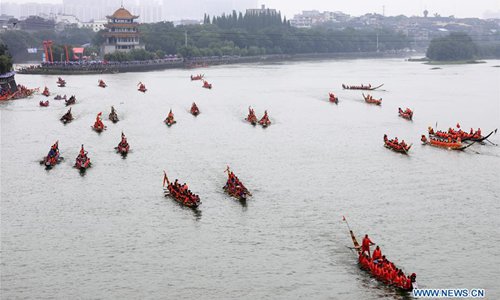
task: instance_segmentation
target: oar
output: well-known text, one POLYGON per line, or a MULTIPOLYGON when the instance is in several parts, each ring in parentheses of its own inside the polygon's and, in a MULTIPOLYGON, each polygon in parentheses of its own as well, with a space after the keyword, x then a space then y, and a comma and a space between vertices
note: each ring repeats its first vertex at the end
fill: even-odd
MULTIPOLYGON (((456 149, 458 150, 462 150, 462 151, 475 144, 476 142, 475 140, 474 142, 466 146, 459 148, 456 149)), ((476 151, 475 151, 478 155, 480 153, 476 151)))
POLYGON ((409 155, 408 154, 408 151, 411 147, 412 146, 412 142, 408 147, 408 149, 407 151, 406 148, 402 146, 403 151, 404 149, 405 154, 409 155))
POLYGON ((491 136, 492 134, 496 134, 498 129, 495 129, 495 130, 491 132, 491 133, 484 138, 484 140, 488 141, 489 143, 495 146, 497 146, 499 145, 492 142, 488 139, 490 135, 491 136))

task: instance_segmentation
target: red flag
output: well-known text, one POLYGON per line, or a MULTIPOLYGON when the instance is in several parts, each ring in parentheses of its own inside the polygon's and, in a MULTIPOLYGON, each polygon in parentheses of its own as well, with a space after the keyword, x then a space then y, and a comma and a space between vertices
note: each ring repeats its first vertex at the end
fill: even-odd
POLYGON ((343 216, 343 221, 346 221, 345 216, 343 216))
POLYGON ((458 128, 460 128, 460 124, 458 122, 456 126, 458 128))

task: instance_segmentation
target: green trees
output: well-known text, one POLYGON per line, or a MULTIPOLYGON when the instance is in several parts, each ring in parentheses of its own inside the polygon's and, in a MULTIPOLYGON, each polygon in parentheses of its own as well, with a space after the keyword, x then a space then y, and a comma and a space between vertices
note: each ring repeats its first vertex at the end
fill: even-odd
POLYGON ((7 47, 5 44, 1 44, 0 42, 0 74, 6 73, 12 70, 12 60, 7 47))
POLYGON ((427 50, 426 56, 430 59, 436 61, 448 61, 469 60, 473 59, 478 52, 476 46, 472 40, 471 37, 464 33, 451 33, 448 36, 431 40, 430 44, 427 50))
POLYGON ((110 61, 140 61, 154 59, 158 58, 155 53, 150 52, 143 49, 135 49, 128 52, 116 52, 104 55, 104 59, 110 61))
POLYGON ((52 40, 54 43, 53 50, 58 53, 54 53, 54 59, 59 61, 62 47, 67 44, 69 49, 75 46, 79 47, 84 44, 91 43, 96 35, 92 30, 84 28, 69 28, 59 32, 52 30, 42 30, 35 33, 31 33, 19 30, 8 30, 0 33, 0 41, 9 46, 10 51, 16 61, 39 59, 41 59, 41 55, 40 52, 37 56, 31 55, 27 52, 27 48, 36 48, 41 49, 43 40, 52 40))
POLYGON ((141 25, 142 39, 146 46, 146 50, 151 51, 161 50, 169 54, 179 54, 186 57, 232 55, 292 54, 311 53, 366 52, 377 50, 377 34, 379 38, 378 45, 381 51, 402 49, 409 46, 409 39, 402 34, 390 29, 374 30, 357 30, 350 28, 340 30, 324 27, 309 29, 301 29, 292 27, 279 13, 245 14, 233 12, 232 14, 213 17, 205 15, 202 25, 190 25, 174 27, 172 23, 167 22, 141 25))

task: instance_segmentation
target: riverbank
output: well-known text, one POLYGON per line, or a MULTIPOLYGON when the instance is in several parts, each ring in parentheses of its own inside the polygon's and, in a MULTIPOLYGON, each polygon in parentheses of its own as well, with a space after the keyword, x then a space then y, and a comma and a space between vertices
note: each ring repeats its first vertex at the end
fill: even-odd
POLYGON ((413 62, 423 62, 424 64, 433 65, 450 65, 469 64, 476 64, 485 63, 485 61, 475 60, 464 60, 444 61, 433 61, 426 57, 422 57, 420 58, 410 58, 406 61, 413 62))
POLYGON ((433 65, 454 65, 471 64, 478 64, 485 63, 485 61, 472 60, 469 60, 465 61, 428 61, 424 64, 433 65))
POLYGON ((298 54, 291 55, 287 54, 252 56, 241 57, 237 56, 205 57, 186 59, 167 59, 143 61, 121 62, 97 62, 75 63, 62 63, 31 65, 25 65, 21 64, 16 68, 19 74, 71 75, 98 74, 106 74, 132 72, 142 72, 178 68, 194 68, 207 67, 213 65, 238 64, 251 63, 271 63, 291 61, 303 61, 333 59, 353 59, 376 58, 395 58, 408 56, 408 52, 354 52, 352 53, 320 53, 298 54))

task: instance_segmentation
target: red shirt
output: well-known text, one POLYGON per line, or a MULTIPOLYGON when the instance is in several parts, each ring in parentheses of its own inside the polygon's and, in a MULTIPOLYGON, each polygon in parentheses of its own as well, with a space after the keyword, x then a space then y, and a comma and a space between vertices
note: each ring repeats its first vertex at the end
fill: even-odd
POLYGON ((366 238, 363 238, 362 242, 362 246, 366 248, 368 248, 372 242, 368 237, 364 237, 366 238))

